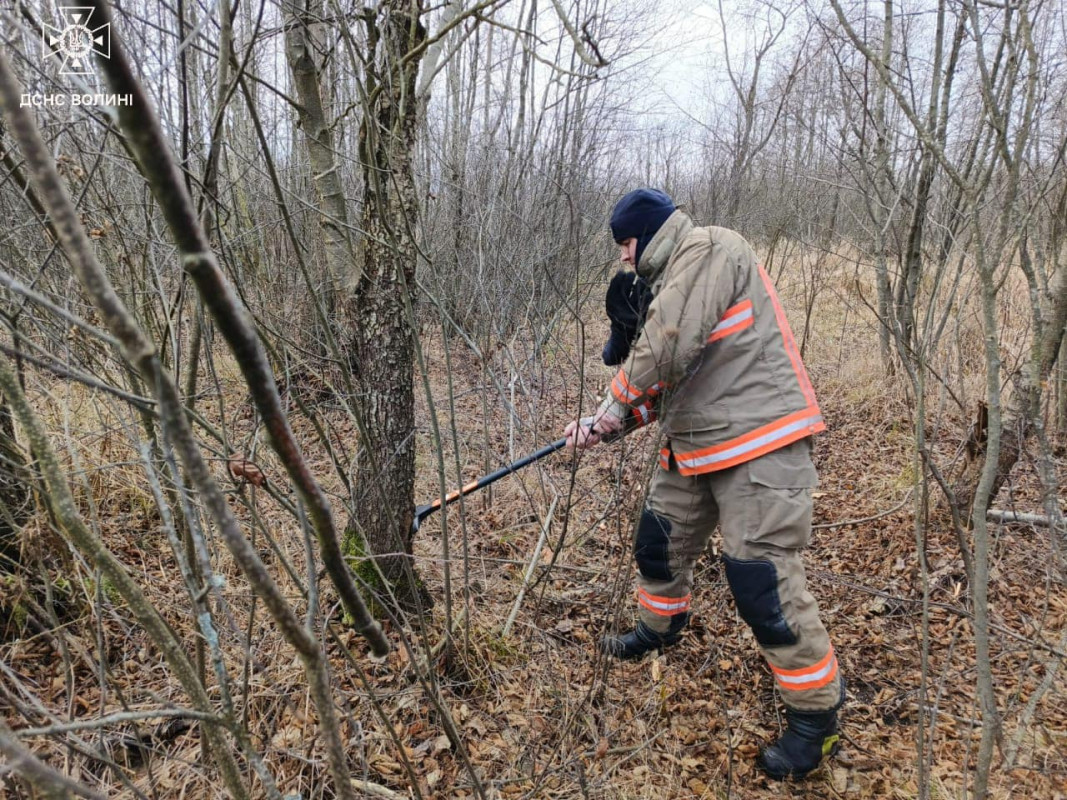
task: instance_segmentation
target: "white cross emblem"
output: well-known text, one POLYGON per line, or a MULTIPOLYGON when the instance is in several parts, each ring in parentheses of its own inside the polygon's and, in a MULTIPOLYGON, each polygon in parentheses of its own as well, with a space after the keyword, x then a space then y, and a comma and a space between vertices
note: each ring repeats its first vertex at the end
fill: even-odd
POLYGON ((63 22, 63 27, 57 27, 45 24, 42 39, 45 58, 56 58, 61 61, 60 75, 83 75, 91 72, 91 55, 95 53, 105 58, 110 58, 110 27, 108 23, 95 27, 90 23, 94 11, 93 7, 59 7, 59 12, 63 22))

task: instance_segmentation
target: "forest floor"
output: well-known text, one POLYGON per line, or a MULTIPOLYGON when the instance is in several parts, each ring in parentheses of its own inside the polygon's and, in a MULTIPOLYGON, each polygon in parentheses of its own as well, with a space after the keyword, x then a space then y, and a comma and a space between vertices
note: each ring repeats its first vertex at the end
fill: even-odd
MULTIPOLYGON (((816 440, 815 532, 806 556, 808 576, 848 684, 840 754, 803 782, 770 783, 753 766, 759 746, 777 736, 784 722, 772 678, 730 599, 715 538, 696 570, 693 619, 680 645, 636 663, 609 662, 595 651, 600 635, 632 626, 635 605, 630 536, 653 466, 654 428, 574 457, 564 450, 449 509, 446 553, 439 514, 425 523, 416 540, 416 567, 436 601, 420 631, 406 631, 413 650, 398 646, 386 660, 374 663, 352 631, 344 631, 328 645, 354 776, 413 798, 411 771, 422 798, 473 798, 472 770, 490 798, 577 798, 631 800, 710 798, 908 798, 927 780, 934 798, 962 798, 971 784, 980 734, 971 612, 957 537, 935 494, 922 532, 929 568, 926 620, 915 523, 913 426, 902 387, 880 375, 875 330, 847 294, 825 293, 812 320, 805 354, 829 429, 816 440), (446 735, 443 714, 450 715, 463 747, 446 735), (524 575, 536 555, 531 585, 518 605, 524 575), (916 755, 921 726, 925 758, 916 755)), ((1064 653, 1067 599, 1057 576, 1064 552, 1043 528, 993 528, 991 563, 992 666, 1004 720, 1003 747, 1018 753, 1011 769, 998 751, 990 784, 995 798, 1067 799, 1067 684, 1061 676, 1039 691, 1054 652, 1064 653)), ((606 330, 592 301, 584 325, 559 332, 538 353, 536 373, 520 368, 513 447, 505 371, 490 375, 460 343, 428 342, 425 354, 442 436, 446 483, 470 479, 555 438, 580 405, 586 414, 612 374, 598 362, 606 330), (586 386, 578 381, 584 352, 586 386)), ((227 639, 240 708, 283 792, 305 799, 331 797, 302 668, 258 608, 223 550, 217 558, 238 623, 227 639)), ((38 635, 3 645, 0 656, 62 718, 181 698, 180 690, 118 605, 69 635, 92 653, 103 642, 111 691, 103 692, 88 660, 61 658, 53 638, 38 635)), ((192 629, 187 600, 146 489, 125 482, 94 510, 103 534, 179 631, 192 629)), ((217 796, 201 765, 195 727, 173 727, 155 742, 161 757, 126 765, 131 784, 157 798, 217 796)), ((275 537, 276 550, 258 545, 281 577, 277 554, 301 567, 305 547, 298 527, 268 498, 245 488, 244 520, 255 507, 275 537)), ((420 402, 417 503, 427 502, 441 491, 425 396, 420 402)), ((957 451, 968 423, 963 412, 945 412, 935 391, 927 437, 946 461, 957 451)), ((1038 483, 1029 464, 1022 463, 997 502, 1003 507, 1039 513, 1038 483)), ((294 426, 323 475, 330 469, 307 420, 294 416, 294 426)), ((804 317, 800 291, 781 290, 799 335, 804 317)), ((340 412, 330 418, 331 437, 351 443, 350 423, 340 412)), ((235 434, 253 429, 252 415, 236 407, 227 421, 235 434)), ((105 780, 100 770, 79 769, 85 781, 105 780)), ((393 644, 401 642, 396 625, 386 625, 393 644)), ((113 480, 90 469, 91 481, 113 480)), ((132 794, 115 782, 115 797, 132 794)))
MULTIPOLYGON (((812 333, 809 363, 829 432, 816 438, 814 460, 821 476, 814 502, 815 535, 805 557, 810 587, 819 603, 848 683, 841 753, 804 782, 784 784, 766 780, 752 764, 759 747, 782 731, 781 704, 752 636, 735 611, 720 561, 717 533, 696 571, 693 618, 680 645, 637 663, 607 662, 594 646, 601 634, 633 626, 635 604, 630 535, 643 498, 656 445, 655 431, 644 431, 619 447, 602 446, 582 454, 572 476, 571 456, 562 452, 540 469, 496 490, 489 506, 475 495, 467 512, 470 584, 475 587, 468 626, 457 627, 465 677, 452 686, 463 727, 471 732, 472 760, 504 797, 625 798, 917 797, 922 770, 935 798, 967 797, 981 731, 976 691, 973 626, 959 544, 948 513, 932 493, 923 539, 930 574, 926 628, 916 536, 912 422, 902 392, 881 379, 871 330, 865 347, 847 340, 863 330, 836 328, 824 318, 812 333), (536 588, 526 596, 510 636, 501 637, 555 490, 560 496, 539 564, 536 588), (925 738, 925 764, 916 757, 919 721, 925 738)), ((1041 698, 1023 729, 1018 722, 1026 704, 1044 678, 1051 651, 1063 652, 1067 599, 1052 565, 1064 556, 1046 530, 1012 526, 993 529, 990 594, 993 626, 993 669, 1004 722, 1004 745, 1018 750, 1013 770, 997 754, 991 796, 1067 799, 1067 690, 1061 677, 1041 698)), ((999 507, 1040 513, 1039 485, 1029 466, 1023 463, 997 501, 999 507)), ((556 437, 578 402, 575 386, 542 387, 547 440, 556 437)), ((967 420, 944 414, 925 431, 935 450, 948 462, 964 437, 967 420)), ((439 565, 440 541, 427 530, 418 547, 427 565, 439 565)), ((481 416, 473 402, 455 417, 471 422, 466 441, 478 442, 481 416)), ((612 371, 596 366, 585 371, 593 392, 606 386, 612 371)), ((587 358, 596 359, 604 330, 588 324, 587 358)), ((506 454, 505 416, 493 425, 499 449, 506 454)), ((462 770, 441 797, 463 795, 462 770)))

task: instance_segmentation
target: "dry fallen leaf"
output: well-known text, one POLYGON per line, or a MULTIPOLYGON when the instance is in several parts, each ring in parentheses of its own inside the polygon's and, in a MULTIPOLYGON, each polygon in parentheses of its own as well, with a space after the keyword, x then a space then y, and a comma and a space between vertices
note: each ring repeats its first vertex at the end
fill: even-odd
POLYGON ((244 479, 258 487, 262 486, 265 481, 265 477, 263 473, 253 462, 240 458, 233 458, 228 463, 230 473, 236 479, 244 479))

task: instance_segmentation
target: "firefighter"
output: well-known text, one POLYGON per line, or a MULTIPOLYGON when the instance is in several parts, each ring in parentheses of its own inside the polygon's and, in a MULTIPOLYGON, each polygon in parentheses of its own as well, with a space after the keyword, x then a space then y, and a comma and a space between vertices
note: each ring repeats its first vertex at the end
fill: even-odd
POLYGON ((694 564, 717 524, 721 527, 725 573, 739 613, 751 629, 774 676, 786 709, 787 730, 777 741, 761 750, 758 764, 771 778, 804 777, 838 747, 837 713, 846 693, 839 665, 813 596, 808 592, 800 552, 811 536, 812 490, 818 478, 811 460, 811 437, 825 428, 813 389, 773 284, 750 245, 737 232, 717 226, 699 227, 661 191, 641 188, 625 195, 616 205, 609 224, 622 261, 652 288, 645 321, 595 415, 566 425, 567 445, 585 450, 627 426, 645 424, 658 414, 665 441, 634 538, 634 554, 638 569, 638 623, 632 632, 603 637, 599 648, 614 658, 633 659, 678 642, 689 618, 694 564))

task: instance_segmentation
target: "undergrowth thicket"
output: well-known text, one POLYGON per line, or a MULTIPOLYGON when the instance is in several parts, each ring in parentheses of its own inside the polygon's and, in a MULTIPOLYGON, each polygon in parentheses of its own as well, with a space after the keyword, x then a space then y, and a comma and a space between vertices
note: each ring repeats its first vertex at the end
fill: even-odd
MULTIPOLYGON (((632 625, 634 604, 629 538, 649 474, 655 429, 574 458, 565 451, 449 509, 452 644, 447 648, 440 516, 426 522, 416 540, 416 566, 437 602, 421 632, 409 631, 417 661, 401 646, 382 664, 371 661, 341 619, 325 582, 323 606, 341 633, 328 644, 353 774, 411 797, 398 745, 414 766, 423 797, 473 797, 470 780, 417 673, 428 667, 489 797, 646 798, 915 797, 921 598, 913 519, 913 400, 899 378, 887 378, 880 362, 866 269, 841 256, 821 275, 805 352, 830 430, 817 438, 816 533, 805 563, 849 685, 842 754, 802 785, 768 784, 752 767, 757 748, 783 725, 769 672, 734 610, 714 543, 697 568, 695 616, 681 646, 636 664, 606 663, 593 647, 602 632, 632 625), (510 632, 502 633, 534 556, 539 562, 510 632), (389 731, 368 698, 373 692, 393 730, 389 731)), ((545 348, 512 361, 523 365, 513 420, 498 390, 511 378, 501 357, 497 385, 458 337, 443 341, 429 325, 424 340, 449 482, 464 481, 557 437, 568 419, 589 409, 612 373, 598 363, 606 326, 595 291, 582 319, 558 325, 545 348)), ((30 562, 65 596, 80 595, 79 612, 61 631, 29 630, 0 646, 0 659, 21 682, 34 687, 51 719, 64 720, 183 701, 181 691, 126 611, 85 563, 50 560, 33 547, 51 524, 39 513, 25 530, 30 562)), ((46 384, 38 376, 31 387, 42 410, 70 432, 63 444, 84 515, 103 535, 193 651, 191 612, 159 518, 138 466, 136 417, 81 388, 46 384)), ((224 581, 230 619, 220 632, 231 674, 240 678, 236 701, 283 793, 320 798, 326 771, 302 669, 256 603, 224 549, 215 547, 212 562, 224 581)), ((930 567, 929 689, 925 716, 935 797, 962 797, 978 743, 973 638, 962 562, 946 512, 934 502, 926 522, 926 552, 930 567)), ((998 527, 993 538, 994 667, 1006 741, 1016 737, 1020 716, 1067 624, 1067 601, 1055 575, 1064 555, 1045 529, 998 527)), ((221 797, 201 759, 197 726, 166 720, 116 726, 97 735, 130 781, 151 797, 221 797)), ((929 437, 935 450, 950 458, 961 442, 982 382, 979 324, 965 303, 931 362, 929 437)), ((304 533, 269 493, 288 498, 283 472, 260 450, 265 487, 234 481, 220 452, 214 466, 263 557, 304 614, 299 586, 282 565, 308 579, 304 533)), ((1040 702, 1022 735, 1018 766, 994 771, 994 797, 1067 797, 1067 693, 1059 680, 1040 702)), ((212 425, 225 427, 232 441, 254 443, 257 425, 230 371, 222 366, 222 402, 197 406, 212 425)), ((35 748, 109 796, 129 796, 110 769, 41 738, 35 748)), ((420 400, 418 504, 440 492, 424 397, 420 400)), ((346 497, 307 420, 294 412, 294 426, 340 510, 346 497)), ((1023 461, 999 501, 1014 510, 1040 511, 1037 480, 1023 461)), ((804 325, 805 293, 799 270, 786 264, 778 283, 796 331, 804 325)), ((316 407, 340 450, 352 452, 357 438, 350 421, 324 403, 316 407)), ((1005 359, 1017 359, 1028 333, 1009 303, 1005 359)))

